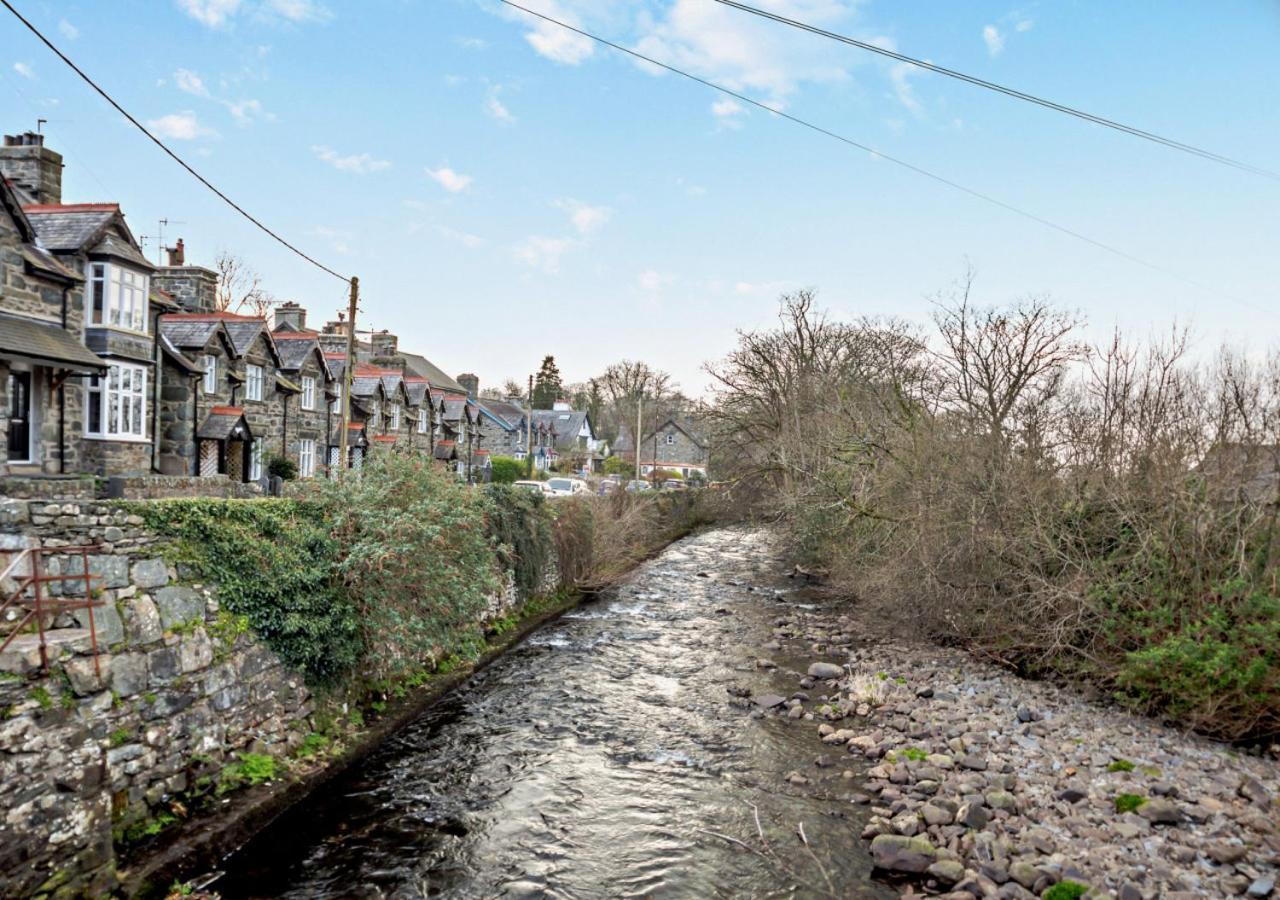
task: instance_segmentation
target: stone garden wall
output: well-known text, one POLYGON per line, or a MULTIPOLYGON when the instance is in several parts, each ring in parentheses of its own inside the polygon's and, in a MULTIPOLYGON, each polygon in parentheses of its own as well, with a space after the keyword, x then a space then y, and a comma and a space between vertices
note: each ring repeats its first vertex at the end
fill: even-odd
MULTIPOLYGON (((183 580, 180 569, 164 560, 158 540, 142 528, 142 519, 103 502, 0 500, 0 548, 100 543, 103 549, 89 558, 90 571, 101 576, 103 606, 95 611, 99 648, 96 667, 86 630, 87 612, 65 618, 52 633, 50 675, 41 675, 36 647, 10 647, 0 661, 0 896, 104 894, 114 883, 113 834, 140 833, 163 820, 172 798, 219 773, 240 752, 282 752, 303 739, 312 709, 302 677, 288 670, 233 617, 219 608, 216 587, 183 580)), ((52 556, 47 569, 52 574, 82 572, 81 558, 52 556)))

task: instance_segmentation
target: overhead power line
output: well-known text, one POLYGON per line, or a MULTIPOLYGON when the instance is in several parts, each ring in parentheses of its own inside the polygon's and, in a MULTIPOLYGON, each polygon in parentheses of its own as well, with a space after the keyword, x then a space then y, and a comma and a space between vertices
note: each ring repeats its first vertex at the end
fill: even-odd
MULTIPOLYGON (((1224 296, 1222 292, 1187 277, 1006 202, 993 196, 969 187, 811 122, 770 106, 763 102, 599 36, 548 15, 530 9, 512 0, 498 0, 503 4, 652 65, 700 84, 767 112, 936 182, 1032 221, 1125 260, 1187 283, 1207 292, 1224 296)), ((1257 308, 1254 304, 1232 297, 1233 301, 1257 308)))
POLYGON ((834 32, 734 0, 715 0, 724 5, 901 62, 1087 121, 1211 161, 1274 180, 1280 180, 1280 174, 1204 149, 1038 96, 884 48, 878 45, 834 32))
POLYGON ((350 278, 325 265, 301 250, 247 211, 198 172, 125 109, 42 33, 35 25, 26 18, 7 0, 0 0, 3 5, 44 44, 125 118, 190 174, 238 213, 262 231, 292 252, 317 268, 345 282, 351 282, 350 278))

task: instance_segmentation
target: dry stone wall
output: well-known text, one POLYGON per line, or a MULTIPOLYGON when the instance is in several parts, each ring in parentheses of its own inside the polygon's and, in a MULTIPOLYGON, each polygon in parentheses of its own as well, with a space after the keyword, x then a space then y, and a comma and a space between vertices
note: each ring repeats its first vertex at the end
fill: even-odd
MULTIPOLYGON (((164 560, 162 543, 142 527, 142 519, 106 502, 0 500, 0 547, 102 545, 89 559, 89 572, 101 576, 103 606, 93 611, 100 649, 95 659, 88 636, 88 612, 65 615, 51 634, 50 674, 41 674, 38 647, 14 644, 0 659, 0 896, 103 894, 114 884, 113 833, 142 832, 166 815, 171 801, 246 752, 282 753, 304 739, 312 700, 301 676, 289 670, 219 605, 215 586, 186 580, 182 568, 164 560)), ((49 574, 83 573, 80 556, 50 556, 49 574)))

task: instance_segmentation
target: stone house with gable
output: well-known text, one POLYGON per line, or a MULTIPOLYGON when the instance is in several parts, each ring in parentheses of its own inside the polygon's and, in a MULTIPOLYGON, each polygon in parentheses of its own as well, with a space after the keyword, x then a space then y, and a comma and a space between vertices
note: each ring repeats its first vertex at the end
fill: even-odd
POLYGON ((84 384, 90 376, 100 376, 107 371, 107 364, 83 345, 83 277, 48 253, 39 243, 34 227, 23 211, 16 191, 0 178, 0 444, 5 448, 0 460, 0 475, 71 475, 82 471, 84 384))
POLYGON ((155 437, 160 347, 154 322, 170 302, 164 296, 151 293, 151 277, 156 267, 145 258, 117 203, 63 204, 61 194, 61 156, 43 146, 42 135, 7 136, 0 158, 0 173, 10 182, 40 248, 83 279, 80 322, 84 346, 101 358, 105 369, 82 378, 79 429, 81 441, 80 470, 100 474, 132 474, 153 472, 158 464, 155 437))
POLYGON ((236 351, 222 319, 190 313, 161 316, 160 335, 165 345, 162 373, 160 423, 160 471, 169 475, 203 475, 227 474, 237 480, 244 480, 248 443, 253 437, 242 415, 235 417, 227 411, 236 407, 236 351))
POLYGON ((333 399, 337 397, 337 384, 318 341, 318 333, 305 329, 305 312, 295 304, 284 304, 276 310, 273 335, 281 361, 281 368, 285 375, 300 388, 291 428, 286 432, 287 454, 298 466, 298 478, 309 478, 324 472, 328 463, 328 449, 334 442, 334 425, 340 426, 340 409, 336 421, 333 412, 333 399))
POLYGON ((680 473, 684 477, 699 476, 705 478, 708 470, 709 447, 704 436, 686 417, 670 415, 662 419, 656 427, 646 435, 639 448, 642 474, 649 474, 656 468, 680 473))
POLYGON ((551 463, 560 460, 569 460, 576 471, 597 471, 603 464, 602 442, 598 440, 589 414, 584 411, 573 410, 567 402, 556 400, 552 410, 533 410, 534 422, 545 426, 542 436, 546 443, 536 449, 541 451, 544 458, 549 457, 551 463))

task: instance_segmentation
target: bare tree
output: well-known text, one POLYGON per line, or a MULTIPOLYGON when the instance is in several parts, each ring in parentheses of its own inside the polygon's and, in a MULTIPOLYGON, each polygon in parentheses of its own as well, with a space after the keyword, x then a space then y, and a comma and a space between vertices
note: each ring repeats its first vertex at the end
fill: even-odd
POLYGON ((219 275, 216 302, 219 311, 250 315, 265 318, 277 301, 262 285, 261 276, 240 257, 224 249, 218 255, 215 261, 215 269, 219 275))

